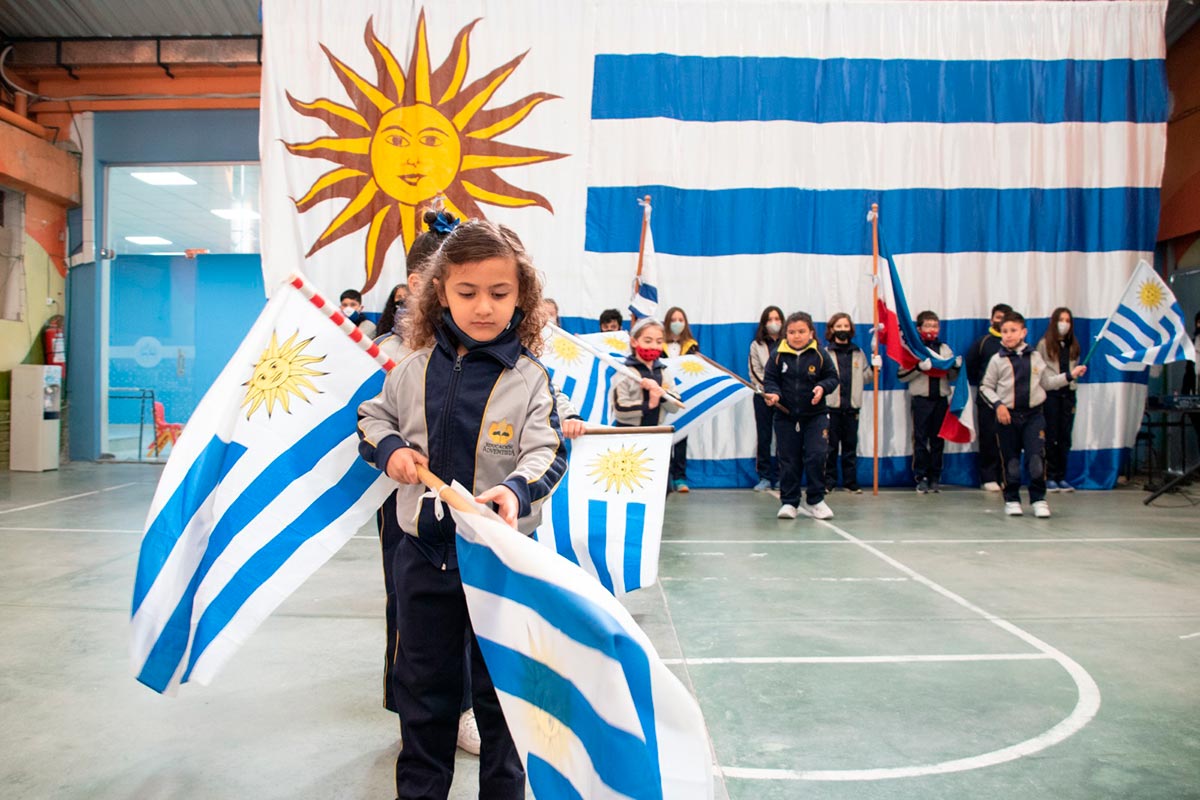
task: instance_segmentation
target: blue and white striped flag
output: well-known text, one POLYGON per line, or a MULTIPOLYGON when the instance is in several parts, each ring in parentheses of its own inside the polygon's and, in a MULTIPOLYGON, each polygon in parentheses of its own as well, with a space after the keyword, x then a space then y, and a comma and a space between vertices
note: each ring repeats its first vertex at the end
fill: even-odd
POLYGON ((642 241, 641 262, 641 270, 636 281, 635 292, 628 307, 631 314, 639 318, 656 316, 658 306, 658 284, 656 260, 651 223, 651 203, 644 201, 638 201, 643 206, 644 222, 644 236, 642 241))
POLYGON ((330 318, 334 309, 297 280, 278 289, 229 363, 201 401, 173 449, 153 498, 139 555, 132 607, 132 665, 138 680, 158 692, 172 692, 189 680, 205 685, 264 619, 368 520, 396 485, 358 457, 356 427, 358 405, 380 393, 385 374, 379 362, 330 318))
POLYGON ((731 374, 715 366, 696 354, 663 359, 675 377, 676 391, 687 406, 682 410, 669 414, 663 423, 675 427, 675 442, 686 437, 693 428, 719 411, 754 396, 752 390, 731 374))
POLYGON ((1098 337, 1117 348, 1117 354, 1106 354, 1107 361, 1116 369, 1127 371, 1139 371, 1152 364, 1164 364, 1180 360, 1196 361, 1195 347, 1188 333, 1182 308, 1173 293, 1146 261, 1141 260, 1116 308, 1098 337))
POLYGON ((538 540, 594 576, 609 591, 617 596, 653 584, 657 579, 672 435, 668 433, 586 435, 571 442, 570 466, 543 510, 543 523, 537 533, 538 540))
POLYGON ((712 765, 704 720, 695 699, 659 658, 648 638, 621 604, 579 568, 492 518, 452 510, 456 522, 459 565, 472 625, 517 748, 526 767, 530 787, 536 798, 704 800, 713 797, 712 765))
POLYGON ((578 335, 571 335, 549 324, 543 333, 545 344, 541 358, 554 386, 568 396, 580 416, 590 425, 610 425, 612 413, 609 395, 621 364, 630 352, 628 332, 623 331, 578 335), (597 353, 606 354, 607 358, 598 357, 597 353))

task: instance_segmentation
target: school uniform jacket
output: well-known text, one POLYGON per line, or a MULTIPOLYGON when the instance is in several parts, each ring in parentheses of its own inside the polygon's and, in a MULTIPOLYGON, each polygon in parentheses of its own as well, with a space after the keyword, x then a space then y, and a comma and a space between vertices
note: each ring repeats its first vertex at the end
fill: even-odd
POLYGON ((766 364, 777 344, 768 341, 764 342, 755 340, 751 342, 748 359, 748 369, 751 383, 755 389, 762 390, 762 384, 766 364))
MULTIPOLYGON (((1042 358, 1045 362, 1049 370, 1053 371, 1058 369, 1059 365, 1052 362, 1048 355, 1044 338, 1037 343, 1036 351, 1042 358)), ((1068 376, 1079 363, 1078 357, 1068 357, 1068 376)), ((1072 378, 1066 387, 1073 391, 1077 391, 1078 382, 1072 378)))
POLYGON ((1056 368, 1050 368, 1039 353, 1022 342, 1015 350, 1002 349, 988 363, 978 392, 993 409, 1003 405, 1014 411, 1023 411, 1040 407, 1045 402, 1047 390, 1061 389, 1067 385, 1070 379, 1069 374, 1058 372, 1056 368))
MULTIPOLYGON (((513 491, 519 502, 519 530, 530 534, 540 522, 540 505, 550 494, 566 470, 566 453, 549 378, 543 366, 520 343, 515 330, 459 356, 455 339, 441 326, 436 329, 436 345, 408 353, 388 374, 381 395, 359 406, 360 455, 383 471, 394 451, 408 446, 428 456, 430 470, 448 483, 456 479, 475 495, 501 484, 513 491)), ((432 498, 424 497, 424 486, 400 485, 396 494, 398 524, 405 532, 415 536, 427 558, 448 568, 456 568, 455 525, 448 511, 437 520, 432 498)))
MULTIPOLYGON (((910 395, 918 397, 948 397, 960 369, 956 367, 947 370, 946 376, 932 379, 928 374, 915 367, 910 370, 902 370, 898 372, 898 378, 906 384, 910 395), (936 381, 937 395, 933 393, 936 381)), ((952 358, 954 354, 950 347, 943 343, 937 343, 937 355, 942 358, 952 358)))
POLYGON ((789 418, 798 419, 828 412, 826 397, 838 386, 838 376, 829 354, 819 346, 815 338, 799 351, 792 348, 785 339, 781 339, 766 367, 763 381, 765 393, 779 395, 781 404, 790 410, 789 418), (824 389, 824 395, 816 405, 812 404, 813 392, 818 385, 824 389))
MULTIPOLYGON (((846 346, 852 348, 850 371, 851 393, 850 405, 852 409, 861 409, 864 387, 866 382, 873 379, 873 371, 865 353, 856 345, 850 343, 846 346)), ((834 344, 827 351, 835 371, 838 375, 838 383, 835 389, 828 394, 827 401, 831 410, 839 410, 841 406, 841 377, 837 353, 838 345, 834 344)))
MULTIPOLYGON (((639 382, 619 375, 614 377, 611 397, 615 421, 627 425, 640 425, 644 414, 652 412, 648 405, 649 395, 641 386, 639 382)), ((661 359, 657 359, 649 368, 634 356, 630 355, 624 363, 637 371, 642 378, 650 378, 670 391, 675 392, 675 380, 670 370, 661 359)), ((657 424, 661 424, 665 415, 681 407, 667 395, 659 399, 657 424)))
POLYGON ((966 353, 964 359, 969 383, 973 386, 979 386, 985 370, 993 355, 998 352, 1001 347, 999 330, 989 327, 988 332, 971 346, 966 353))

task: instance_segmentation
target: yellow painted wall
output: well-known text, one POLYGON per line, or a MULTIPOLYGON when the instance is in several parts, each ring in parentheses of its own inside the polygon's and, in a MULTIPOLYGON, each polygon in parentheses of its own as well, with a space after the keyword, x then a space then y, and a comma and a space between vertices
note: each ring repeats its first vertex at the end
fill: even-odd
POLYGON ((9 373, 15 365, 23 363, 44 363, 41 334, 45 321, 53 315, 64 313, 65 280, 52 263, 47 251, 27 233, 24 237, 24 251, 23 255, 26 291, 26 307, 22 309, 23 321, 0 320, 0 381, 3 385, 3 398, 8 396, 9 373), (55 301, 51 306, 46 304, 47 296, 55 301))

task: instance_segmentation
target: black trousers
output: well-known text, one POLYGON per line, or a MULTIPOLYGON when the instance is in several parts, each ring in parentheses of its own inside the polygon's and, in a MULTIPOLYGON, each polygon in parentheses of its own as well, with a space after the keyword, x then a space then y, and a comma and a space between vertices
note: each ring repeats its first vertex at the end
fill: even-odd
POLYGON ((773 423, 776 413, 759 395, 755 395, 753 399, 757 438, 756 471, 759 478, 767 480, 773 483, 778 480, 778 468, 776 460, 771 455, 771 446, 773 435, 773 423))
POLYGON ((669 468, 669 479, 672 481, 678 480, 686 482, 687 478, 686 474, 687 464, 687 437, 685 437, 672 446, 669 468))
POLYGON ((1006 503, 1019 501, 1019 490, 1021 482, 1021 456, 1023 451, 1030 478, 1029 493, 1031 503, 1045 499, 1046 491, 1045 442, 1045 420, 1040 406, 1034 409, 1011 412, 1012 420, 1009 425, 997 425, 1001 452, 1005 467, 1003 490, 1006 503))
POLYGON ((392 671, 393 692, 399 712, 403 745, 396 764, 396 792, 401 800, 446 800, 452 782, 463 684, 464 636, 471 640, 471 669, 475 715, 482 742, 479 773, 479 797, 497 800, 524 800, 526 783, 524 770, 506 723, 494 687, 471 628, 459 571, 439 569, 421 554, 406 535, 396 548, 393 572, 398 640, 397 657, 392 671))
POLYGON ((829 417, 826 412, 793 419, 777 413, 774 423, 780 470, 780 495, 782 504, 799 506, 801 491, 801 472, 807 480, 806 498, 809 505, 814 505, 822 501, 825 495, 824 475, 828 448, 829 417))
POLYGON ((846 489, 858 489, 857 472, 857 455, 859 424, 859 409, 832 409, 829 413, 829 443, 826 467, 826 487, 832 489, 838 485, 838 458, 840 453, 842 484, 846 489))
POLYGON ((1067 390, 1063 392, 1049 392, 1043 407, 1043 413, 1045 420, 1045 443, 1046 479, 1058 482, 1065 480, 1068 456, 1071 448, 1073 426, 1076 408, 1075 392, 1067 390))
POLYGON ((944 397, 935 398, 912 396, 911 403, 913 426, 913 471, 915 480, 940 481, 943 463, 944 441, 938 434, 948 407, 948 400, 944 397))
POLYGON ((1002 483, 1000 448, 997 436, 997 423, 994 409, 985 402, 977 401, 975 407, 976 413, 977 435, 979 454, 980 483, 994 482, 998 484, 1002 483))
POLYGON ((377 527, 380 535, 382 562, 386 596, 385 614, 386 622, 385 666, 383 682, 384 692, 383 706, 389 711, 396 712, 397 708, 392 690, 391 673, 398 641, 396 629, 396 597, 392 580, 393 562, 397 545, 405 535, 398 525, 396 518, 396 495, 394 491, 383 504, 376 514, 377 527))

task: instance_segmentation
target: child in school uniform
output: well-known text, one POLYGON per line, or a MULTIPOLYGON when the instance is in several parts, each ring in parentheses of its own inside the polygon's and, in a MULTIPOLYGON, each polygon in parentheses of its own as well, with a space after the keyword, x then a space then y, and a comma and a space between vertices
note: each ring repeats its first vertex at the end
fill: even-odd
POLYGON ((913 470, 917 493, 939 493, 943 460, 944 440, 938 435, 949 404, 948 400, 962 361, 961 357, 955 357, 950 347, 939 340, 940 322, 935 312, 927 310, 919 313, 916 322, 922 341, 930 351, 945 359, 954 358, 956 363, 949 371, 936 370, 929 359, 924 359, 912 369, 899 371, 898 378, 906 384, 910 395, 913 432, 913 470))
POLYGON ((849 313, 837 312, 827 322, 826 335, 831 361, 838 375, 838 385, 826 399, 829 409, 830 420, 829 449, 826 468, 826 489, 832 491, 837 485, 839 451, 843 486, 849 492, 862 494, 857 479, 857 455, 859 420, 864 385, 873 378, 873 366, 882 365, 878 354, 870 358, 853 342, 854 326, 849 313))
POLYGON ((1005 472, 1003 477, 1004 509, 1008 516, 1021 516, 1023 512, 1020 501, 1021 455, 1024 451, 1030 477, 1029 494, 1034 516, 1047 519, 1051 514, 1046 498, 1044 446, 1045 442, 1045 423, 1043 411, 1047 391, 1066 387, 1070 381, 1083 376, 1088 368, 1082 364, 1063 372, 1055 365, 1047 365, 1041 355, 1024 342, 1027 331, 1024 317, 1016 312, 1009 312, 1001 325, 1001 349, 989 361, 980 385, 980 393, 996 413, 1000 448, 1005 472))
POLYGON ((804 311, 789 314, 785 322, 785 339, 778 344, 764 371, 764 401, 777 411, 774 421, 781 478, 781 506, 777 514, 779 519, 795 519, 799 513, 802 470, 807 479, 806 496, 808 513, 816 519, 832 519, 833 513, 824 500, 825 490, 824 477, 828 444, 829 417, 825 397, 837 387, 837 374, 830 357, 817 343, 812 317, 804 311))
POLYGON ((749 348, 748 369, 751 383, 756 392, 753 401, 757 437, 756 470, 759 480, 753 491, 766 491, 778 486, 778 470, 776 460, 771 457, 771 448, 773 437, 773 421, 775 412, 762 398, 764 373, 766 365, 783 334, 783 311, 777 306, 768 306, 761 312, 759 324, 749 348))
MULTIPOLYGON (((664 338, 666 355, 672 358, 699 352, 698 343, 692 334, 686 313, 680 307, 671 307, 664 319, 664 338)), ((671 490, 681 493, 688 493, 690 488, 687 482, 687 437, 673 444, 669 472, 671 490)))
MULTIPOLYGON (((1077 383, 1073 380, 1065 387, 1048 391, 1043 411, 1046 434, 1046 475, 1048 492, 1073 492, 1074 488, 1066 479, 1067 462, 1071 446, 1072 431, 1075 416, 1077 383)), ((1072 312, 1067 307, 1059 307, 1052 312, 1046 332, 1036 348, 1050 370, 1069 373, 1079 364, 1080 344, 1075 335, 1072 312)))
MULTIPOLYGON (((994 410, 976 392, 975 405, 981 488, 987 491, 1001 492, 1002 468, 996 431, 996 420, 994 410)), ((969 384, 977 389, 989 361, 1000 348, 1000 327, 1006 314, 1014 310, 1006 303, 998 303, 992 307, 988 329, 981 338, 972 344, 965 355, 965 365, 969 384)))
POLYGON ((641 382, 619 377, 614 379, 611 398, 615 427, 659 426, 666 414, 679 408, 678 403, 665 391, 674 387, 674 380, 669 369, 662 360, 664 339, 664 325, 654 318, 642 317, 632 325, 630 340, 632 352, 624 362, 639 373, 641 382))
POLYGON ((360 453, 398 482, 396 517, 405 535, 395 550, 393 569, 399 651, 391 675, 404 743, 396 764, 397 794, 403 798, 446 798, 451 784, 463 683, 462 657, 465 637, 472 641, 471 673, 475 714, 481 738, 480 795, 498 800, 519 800, 525 796, 525 774, 471 628, 457 565, 454 518, 438 514, 417 478, 417 466, 425 466, 445 481, 457 480, 472 490, 479 502, 493 504, 502 519, 527 534, 540 522, 540 507, 566 470, 566 454, 548 374, 535 357, 541 346, 545 319, 538 276, 519 238, 509 228, 486 221, 470 221, 450 233, 430 261, 405 334, 411 351, 388 375, 380 396, 359 406, 360 453))

